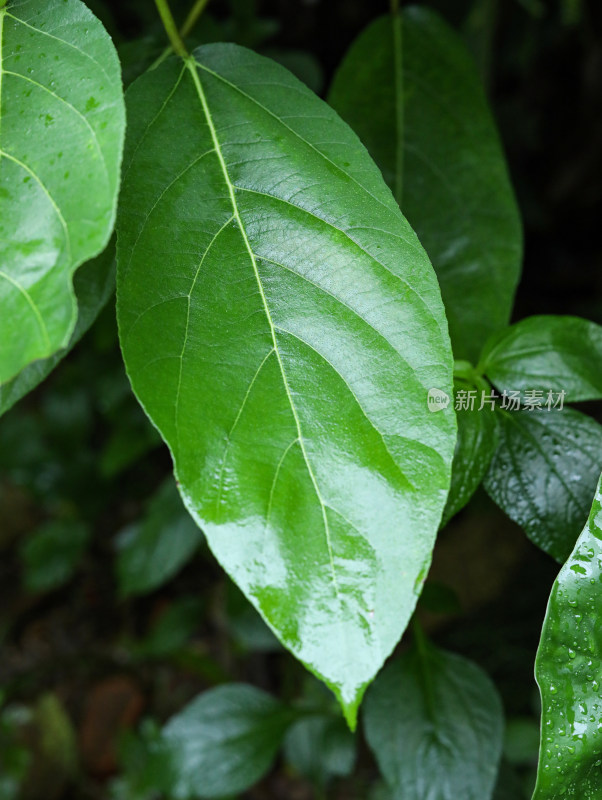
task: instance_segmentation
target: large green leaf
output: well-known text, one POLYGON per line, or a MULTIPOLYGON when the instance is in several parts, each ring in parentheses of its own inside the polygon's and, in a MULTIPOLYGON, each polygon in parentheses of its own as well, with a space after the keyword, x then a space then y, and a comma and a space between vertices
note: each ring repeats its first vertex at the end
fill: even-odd
POLYGON ((80 0, 9 0, 0 13, 0 385, 34 360, 47 358, 68 344, 76 322, 77 308, 72 282, 75 268, 104 250, 112 230, 116 206, 125 121, 120 69, 115 49, 105 29, 80 0))
POLYGON ((244 684, 228 684, 203 693, 169 721, 163 731, 159 762, 165 764, 162 789, 174 800, 188 800, 194 798, 222 798, 242 792, 261 779, 270 767, 281 744, 287 728, 297 715, 266 692, 244 684))
POLYGON ((503 728, 503 710, 495 688, 485 673, 475 664, 460 656, 442 650, 422 641, 420 646, 406 653, 386 667, 367 693, 364 715, 364 722, 368 743, 391 790, 393 800, 491 800, 502 750, 503 728))
POLYGON ((600 628, 600 588, 602 584, 602 480, 598 485, 588 521, 572 553, 560 571, 551 592, 536 661, 536 676, 542 699, 541 744, 537 784, 533 800, 598 800, 602 795, 602 696, 600 666, 602 659, 602 634, 600 628))
POLYGON ((439 278, 456 357, 477 361, 485 338, 508 323, 520 270, 522 241, 520 221, 498 137, 474 63, 460 38, 433 12, 421 7, 404 8, 403 16, 387 16, 374 21, 355 41, 336 75, 328 100, 356 131, 376 161, 402 209, 428 253, 439 278))
POLYGON ((500 390, 525 392, 533 389, 546 395, 550 391, 555 395, 564 391, 566 403, 602 398, 602 327, 581 318, 565 316, 534 316, 523 320, 497 335, 488 343, 482 355, 481 369, 500 390))
POLYGON ((79 341, 92 325, 114 291, 115 285, 115 262, 114 247, 109 246, 103 253, 80 268, 74 276, 74 286, 78 308, 77 322, 67 346, 50 357, 31 363, 12 379, 0 386, 0 416, 10 409, 14 404, 43 381, 79 341))
POLYGON ((452 469, 452 477, 450 490, 442 521, 443 526, 467 504, 482 481, 487 471, 498 444, 497 416, 488 404, 479 410, 478 404, 475 408, 463 408, 457 410, 458 434, 452 469))
POLYGON ((428 259, 359 140, 327 105, 282 67, 235 45, 206 45, 185 63, 173 59, 137 81, 128 92, 130 136, 118 231, 118 315, 124 359, 135 392, 170 447, 185 503, 204 531, 214 553, 285 645, 336 692, 352 724, 362 692, 397 642, 413 610, 427 567, 449 484, 456 425, 452 408, 433 415, 428 409, 428 390, 433 387, 451 393, 451 353, 439 290, 428 259))
POLYGON ((590 503, 602 465, 602 427, 591 418, 572 409, 535 411, 523 410, 518 412, 498 411, 500 419, 500 442, 484 483, 487 492, 509 517, 522 526, 532 541, 559 561, 564 561, 568 556, 587 517, 590 503))

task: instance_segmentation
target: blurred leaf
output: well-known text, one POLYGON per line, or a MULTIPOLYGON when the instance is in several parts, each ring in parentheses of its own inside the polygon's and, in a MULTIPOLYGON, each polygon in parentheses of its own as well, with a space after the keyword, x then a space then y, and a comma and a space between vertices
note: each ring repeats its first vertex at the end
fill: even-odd
POLYGON ((325 786, 333 777, 344 777, 350 775, 354 768, 356 757, 356 740, 343 719, 329 716, 312 716, 297 721, 287 732, 285 742, 285 757, 288 763, 300 774, 320 786, 325 786))
POLYGON ((508 719, 504 736, 504 755, 509 764, 520 765, 537 764, 540 734, 539 724, 535 719, 528 717, 508 719))
POLYGON ((203 605, 200 599, 191 597, 182 597, 170 604, 167 608, 159 617, 144 640, 136 644, 132 649, 136 655, 148 658, 163 658, 171 655, 184 648, 189 641, 193 633, 199 626, 202 616, 203 605))
POLYGON ((423 800, 428 797, 449 800, 485 800, 492 795, 501 754, 504 721, 501 703, 495 688, 485 673, 475 664, 462 657, 443 651, 424 641, 420 633, 417 646, 392 662, 383 670, 367 693, 364 712, 366 738, 384 777, 391 788, 394 800, 423 800))
MULTIPOLYGON (((141 410, 138 405, 130 402, 124 402, 120 407, 112 426, 110 435, 101 452, 98 466, 102 476, 106 478, 113 478, 130 467, 145 455, 161 444, 160 435, 141 410)), ((130 394, 128 400, 132 399, 130 394)))
POLYGON ((121 736, 119 747, 120 766, 123 774, 111 783, 110 790, 110 800, 158 800, 161 794, 160 787, 164 778, 164 765, 157 755, 161 748, 161 730, 154 720, 146 719, 141 724, 138 733, 127 731, 121 736))
MULTIPOLYGON (((4 708, 0 713, 0 800, 17 800, 22 785, 31 764, 31 754, 25 746, 19 733, 20 723, 13 715, 10 708, 4 708)), ((0 703, 4 699, 0 697, 0 703)))
POLYGON ((567 558, 586 519, 602 463, 602 427, 593 419, 571 409, 533 411, 523 410, 518 412, 496 411, 500 421, 500 434, 499 445, 483 484, 491 497, 510 518, 520 525, 534 543, 560 562, 567 558))
POLYGON ((536 791, 532 800, 552 800, 574 798, 581 800, 598 800, 602 795, 602 695, 600 667, 602 660, 602 633, 600 627, 600 603, 602 580, 602 478, 597 488, 587 523, 567 561, 561 569, 552 588, 536 660, 536 677, 542 700, 541 745, 536 791))
POLYGON ((192 798, 220 798, 243 791, 259 781, 269 769, 282 742, 286 729, 295 717, 295 713, 263 691, 244 684, 231 684, 206 691, 169 721, 163 731, 162 757, 169 766, 166 771, 165 791, 176 800, 188 800, 192 798))
POLYGON ((602 326, 577 317, 557 316, 534 316, 522 320, 491 339, 487 344, 481 358, 481 369, 500 391, 511 391, 540 390, 544 392, 566 392, 565 402, 574 402, 602 398, 602 326))
POLYGON ((435 13, 424 7, 408 7, 400 17, 387 16, 374 21, 352 45, 336 75, 328 101, 356 131, 376 161, 401 208, 425 248, 438 275, 449 324, 454 356, 477 363, 483 341, 494 331, 504 327, 509 319, 521 267, 522 239, 520 219, 496 128, 474 63, 460 37, 435 13))
POLYGON ((119 589, 122 596, 148 593, 172 578, 192 556, 203 539, 203 535, 185 508, 173 479, 168 477, 152 499, 142 521, 122 531, 117 541, 118 551, 116 565, 119 589))
POLYGON ((227 581, 227 622, 230 632, 238 645, 252 652, 276 652, 282 650, 282 645, 257 611, 233 582, 227 581))
POLYGON ((89 528, 83 522, 67 520, 56 520, 45 524, 28 537, 21 548, 21 558, 23 563, 25 588, 31 592, 37 592, 53 590, 63 585, 72 577, 85 550, 90 536, 89 528))

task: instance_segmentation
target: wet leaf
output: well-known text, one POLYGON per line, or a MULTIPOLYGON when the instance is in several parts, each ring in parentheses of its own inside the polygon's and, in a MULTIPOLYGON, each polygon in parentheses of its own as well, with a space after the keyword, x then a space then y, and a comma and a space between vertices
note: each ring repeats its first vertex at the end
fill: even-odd
POLYGON ((500 424, 499 445, 484 482, 484 486, 491 497, 509 517, 520 525, 535 544, 560 562, 567 558, 585 521, 600 470, 602 454, 602 427, 593 419, 572 409, 534 411, 524 410, 517 412, 498 411, 500 424))
POLYGON ((534 316, 522 320, 496 336, 488 343, 482 357, 482 370, 500 391, 519 391, 540 390, 546 394, 551 391, 555 394, 565 391, 564 402, 574 402, 602 398, 602 327, 592 322, 575 317, 561 316, 534 316))
POLYGON ((12 378, 31 362, 47 358, 68 345, 76 323, 77 307, 72 282, 76 268, 105 249, 114 224, 125 123, 124 105, 119 62, 112 41, 101 24, 80 0, 9 0, 0 11, 0 44, 2 93, 0 103, 2 139, 0 153, 0 385, 12 378))
POLYGON ((115 268, 114 247, 109 246, 101 255, 84 265, 76 273, 74 279, 74 289, 77 300, 78 313, 76 326, 66 347, 47 359, 41 359, 30 364, 12 379, 0 385, 0 417, 18 401, 43 381, 80 340, 93 324, 113 293, 115 284, 115 268))
POLYGON ((118 232, 118 313, 122 350, 135 393, 171 449, 182 495, 218 559, 286 646, 335 691, 352 725, 362 693, 400 637, 413 610, 428 564, 447 491, 456 430, 452 408, 432 415, 426 400, 432 386, 451 393, 451 355, 439 290, 428 259, 360 141, 327 105, 281 66, 234 45, 206 45, 184 64, 174 58, 141 78, 128 90, 129 145, 118 232))
POLYGON ((599 622, 602 575, 602 480, 598 486, 587 523, 568 559, 560 571, 551 592, 536 661, 536 676, 542 699, 541 744, 537 784, 533 800, 597 800, 602 794, 602 696, 600 666, 602 659, 602 638, 599 622))

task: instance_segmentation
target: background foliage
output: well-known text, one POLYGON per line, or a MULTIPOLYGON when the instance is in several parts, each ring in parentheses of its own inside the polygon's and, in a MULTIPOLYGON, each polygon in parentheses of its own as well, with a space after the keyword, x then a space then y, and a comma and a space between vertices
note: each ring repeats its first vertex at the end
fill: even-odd
MULTIPOLYGON (((191 796, 205 764, 224 758, 227 782, 205 788, 205 796, 233 795, 261 778, 244 796, 259 798, 383 798, 391 791, 378 777, 380 770, 394 789, 409 778, 386 766, 386 749, 373 745, 378 733, 379 681, 366 700, 366 738, 348 732, 330 695, 285 653, 256 613, 210 557, 202 536, 181 505, 171 474, 171 460, 132 395, 120 360, 112 300, 89 332, 46 382, 0 420, 0 618, 2 710, 0 714, 0 798, 121 798, 125 800, 191 796)), ((517 0, 513 2, 427 2, 462 32, 477 59, 501 133, 524 222, 526 255, 514 315, 572 314, 602 323, 599 221, 602 162, 598 143, 602 134, 602 22, 596 2, 517 0)), ((530 797, 537 763, 539 705, 532 665, 557 564, 529 542, 480 490, 467 508, 441 534, 419 612, 422 625, 437 647, 425 655, 437 665, 436 680, 453 680, 454 658, 468 657, 492 678, 500 693, 506 717, 505 731, 488 729, 491 747, 503 752, 495 799, 530 797)), ((324 97, 351 42, 387 5, 357 0, 309 3, 214 0, 190 41, 232 40, 278 59, 324 97)), ((153 4, 139 0, 88 3, 115 39, 128 84, 163 51, 166 41, 153 4)), ((409 636, 399 645, 399 667, 412 676, 416 655, 409 636)), ((547 541, 548 529, 520 520, 535 542, 547 541)), ((485 676, 469 687, 495 708, 485 676)), ((508 481, 508 466, 498 460, 487 483, 508 481)), ((101 264, 90 278, 96 297, 110 267, 101 264)), ((8 383, 0 397, 8 405, 24 392, 8 383)), ((180 20, 188 10, 185 2, 172 4, 180 20)), ((539 464, 527 454, 525 462, 537 478, 539 464)), ((569 554, 550 543, 547 550, 562 559, 569 554)), ((601 420, 600 407, 588 403, 587 413, 601 420)))

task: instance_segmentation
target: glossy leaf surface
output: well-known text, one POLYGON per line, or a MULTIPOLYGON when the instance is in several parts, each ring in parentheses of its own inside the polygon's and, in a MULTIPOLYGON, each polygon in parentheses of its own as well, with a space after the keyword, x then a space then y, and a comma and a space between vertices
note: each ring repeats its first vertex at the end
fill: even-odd
POLYGON ((281 744, 287 728, 296 715, 266 692, 244 684, 229 684, 205 692, 171 719, 163 730, 160 761, 166 764, 162 788, 175 800, 188 800, 192 798, 221 798, 239 793, 256 783, 269 769, 281 744))
POLYGON ((600 588, 602 584, 602 487, 599 483, 587 523, 573 551, 562 568, 552 588, 536 661, 536 676, 542 699, 542 735, 537 784, 533 800, 597 800, 602 794, 602 696, 600 666, 602 659, 602 634, 600 628, 600 588))
POLYGON ((118 543, 117 574, 121 595, 134 595, 152 591, 173 577, 191 557, 202 541, 202 534, 186 510, 173 480, 168 478, 153 498, 146 514, 142 521, 123 532, 118 543))
POLYGON ((364 721, 367 740, 395 800, 424 800, 431 797, 440 800, 488 800, 493 792, 502 750, 503 714, 501 703, 494 686, 484 672, 475 663, 424 642, 420 650, 414 649, 404 654, 385 668, 368 692, 365 700, 364 721))
POLYGON ((521 526, 533 542, 560 562, 567 558, 586 519, 602 463, 602 427, 591 418, 572 409, 541 411, 499 412, 500 424, 500 442, 484 483, 487 492, 506 514, 521 526))
POLYGON ((76 322, 77 308, 71 279, 77 267, 102 251, 108 242, 115 215, 125 123, 123 95, 119 63, 112 42, 104 28, 80 0, 10 0, 0 11, 1 94, 0 99, 0 384, 6 382, 32 361, 48 358, 68 344, 76 322))
POLYGON ((196 63, 172 60, 138 80, 128 92, 129 147, 118 230, 118 314, 124 358, 135 393, 171 448, 181 492, 216 556, 287 647, 337 693, 352 725, 361 694, 398 640, 412 612, 430 557, 448 488, 455 435, 454 410, 430 413, 426 397, 431 386, 451 393, 451 353, 438 285, 428 259, 360 141, 329 107, 282 67, 235 45, 208 45, 195 52, 196 63))
POLYGON ((77 300, 77 323, 67 346, 49 358, 36 361, 24 368, 17 376, 0 386, 0 416, 10 409, 14 404, 41 383, 73 348, 90 328, 109 299, 115 288, 115 262, 114 247, 109 246, 102 254, 81 267, 76 273, 74 279, 74 288, 77 300))
POLYGON ((384 16, 371 24, 353 44, 336 75, 328 101, 356 131, 381 169, 405 216, 418 234, 436 270, 448 317, 455 356, 476 362, 485 339, 508 322, 520 271, 522 240, 519 217, 496 130, 474 63, 461 40, 436 14, 424 8, 412 7, 403 10, 403 17, 384 16))
POLYGON ((497 416, 487 405, 482 409, 464 409, 456 411, 458 430, 458 435, 452 468, 452 478, 449 496, 443 515, 442 527, 467 504, 482 481, 487 471, 498 444, 497 416))
POLYGON ((520 321, 492 339, 486 347, 482 360, 482 370, 500 391, 523 391, 536 390, 558 393, 562 391, 566 392, 565 401, 569 403, 602 398, 602 327, 582 318, 563 316, 533 316, 520 321))

